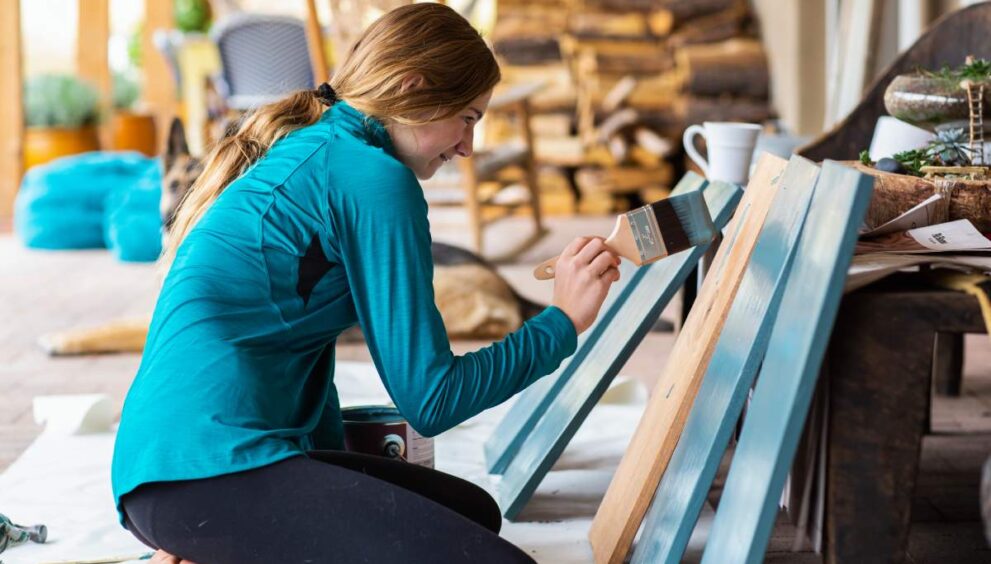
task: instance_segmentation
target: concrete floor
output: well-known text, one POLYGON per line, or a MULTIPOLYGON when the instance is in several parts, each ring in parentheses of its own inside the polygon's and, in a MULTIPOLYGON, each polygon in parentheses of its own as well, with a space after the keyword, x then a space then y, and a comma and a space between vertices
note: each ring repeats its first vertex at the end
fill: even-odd
MULTIPOLYGON (((37 252, 25 251, 9 233, 0 235, 0 375, 0 472, 18 456, 41 430, 32 420, 31 401, 35 395, 102 392, 121 401, 140 360, 138 354, 49 359, 36 345, 36 338, 45 332, 103 323, 113 319, 146 316, 152 309, 158 282, 152 265, 120 264, 103 251, 37 252)), ((967 337, 964 389, 960 398, 935 398, 933 406, 933 434, 926 439, 913 509, 913 525, 910 546, 911 562, 991 562, 991 554, 981 534, 978 510, 979 467, 991 450, 991 343, 986 335, 967 337)), ((614 219, 610 217, 549 218, 550 234, 512 263, 499 266, 500 270, 522 295, 545 303, 550 301, 553 285, 532 280, 532 266, 558 252, 577 234, 609 234, 614 219)), ((650 333, 622 371, 649 384, 660 373, 675 338, 669 333, 650 333)), ((774 531, 767 562, 820 562, 817 554, 787 552, 794 532, 783 517, 774 531)), ((456 210, 439 210, 432 218, 435 240, 464 244, 467 238, 463 215, 456 210)), ((527 236, 527 222, 514 218, 488 231, 486 245, 496 255, 527 236)), ((342 359, 368 359, 368 354, 363 345, 340 346, 337 356, 342 359)), ((472 350, 486 343, 462 342, 453 344, 456 352, 472 350)), ((672 306, 663 316, 673 320, 678 311, 672 306)))

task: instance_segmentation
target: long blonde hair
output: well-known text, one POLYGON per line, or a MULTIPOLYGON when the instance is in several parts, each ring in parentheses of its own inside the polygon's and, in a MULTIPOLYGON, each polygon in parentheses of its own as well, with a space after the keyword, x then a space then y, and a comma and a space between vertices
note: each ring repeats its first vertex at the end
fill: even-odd
MULTIPOLYGON (((335 73, 330 84, 336 96, 364 114, 386 123, 416 125, 450 117, 467 107, 472 100, 493 88, 500 79, 499 68, 491 51, 468 21, 452 9, 443 4, 423 3, 406 5, 388 12, 371 24, 352 46, 343 64, 335 73), (423 78, 421 87, 402 93, 403 80, 415 74, 423 78)), ((296 92, 279 101, 259 107, 246 117, 234 133, 218 142, 205 159, 204 171, 187 193, 177 210, 161 260, 163 267, 170 265, 180 244, 223 190, 266 153, 273 144, 295 130, 316 123, 326 108, 315 90, 296 92)))

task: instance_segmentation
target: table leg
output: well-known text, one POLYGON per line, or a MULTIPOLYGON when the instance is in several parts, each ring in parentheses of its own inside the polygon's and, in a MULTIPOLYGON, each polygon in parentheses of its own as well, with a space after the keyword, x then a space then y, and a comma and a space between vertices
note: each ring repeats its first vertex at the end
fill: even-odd
POLYGON ((911 501, 917 474, 922 435, 925 431, 933 360, 934 328, 908 304, 883 300, 873 301, 868 294, 846 298, 840 312, 829 351, 830 405, 826 504, 827 526, 827 561, 831 563, 868 562, 904 562, 910 521, 911 501))

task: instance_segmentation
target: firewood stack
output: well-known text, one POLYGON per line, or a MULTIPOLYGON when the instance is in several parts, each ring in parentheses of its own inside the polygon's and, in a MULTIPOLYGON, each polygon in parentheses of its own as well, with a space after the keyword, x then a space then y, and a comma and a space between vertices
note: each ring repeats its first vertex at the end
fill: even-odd
POLYGON ((516 4, 501 0, 494 39, 507 82, 517 81, 525 68, 535 80, 549 80, 567 69, 574 82, 574 100, 570 107, 552 87, 537 112, 556 113, 558 122, 534 123, 538 162, 575 167, 574 179, 582 195, 610 193, 621 207, 659 196, 685 167, 680 135, 688 125, 708 121, 763 121, 773 116, 769 101, 769 73, 766 57, 747 0, 542 0, 538 3, 516 4), (571 135, 562 119, 570 110, 574 120, 571 135))

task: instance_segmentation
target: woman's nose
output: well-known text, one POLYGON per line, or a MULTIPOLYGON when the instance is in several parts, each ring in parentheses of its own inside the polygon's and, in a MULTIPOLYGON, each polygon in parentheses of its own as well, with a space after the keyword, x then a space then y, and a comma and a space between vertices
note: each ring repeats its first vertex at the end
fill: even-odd
POLYGON ((461 141, 455 146, 456 153, 460 156, 464 158, 470 157, 473 152, 473 128, 470 128, 465 134, 461 141))

